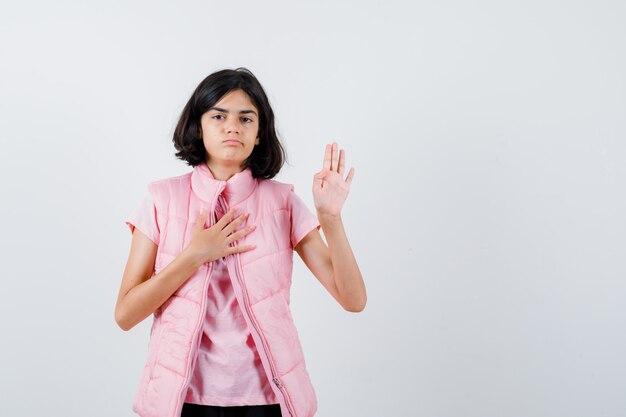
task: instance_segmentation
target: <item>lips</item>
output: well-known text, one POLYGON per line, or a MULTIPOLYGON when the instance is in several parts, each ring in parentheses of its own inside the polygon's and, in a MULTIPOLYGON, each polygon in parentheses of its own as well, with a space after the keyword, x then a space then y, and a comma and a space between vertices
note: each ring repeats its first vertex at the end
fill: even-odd
POLYGON ((236 139, 228 139, 222 142, 225 144, 241 144, 241 141, 240 141, 236 139))

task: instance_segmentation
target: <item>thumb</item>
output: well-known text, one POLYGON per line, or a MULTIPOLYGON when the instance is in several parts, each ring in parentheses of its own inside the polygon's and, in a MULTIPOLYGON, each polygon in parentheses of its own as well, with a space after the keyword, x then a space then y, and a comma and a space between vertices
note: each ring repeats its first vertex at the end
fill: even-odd
POLYGON ((322 169, 322 170, 316 173, 314 177, 316 179, 323 179, 326 175, 326 170, 322 169))
POLYGON ((327 171, 323 170, 314 175, 314 179, 313 184, 314 188, 317 187, 321 188, 322 187, 324 182, 324 178, 326 178, 327 171))
POLYGON ((204 227, 206 215, 204 209, 201 209, 197 218, 195 226, 197 228, 203 229, 204 227))

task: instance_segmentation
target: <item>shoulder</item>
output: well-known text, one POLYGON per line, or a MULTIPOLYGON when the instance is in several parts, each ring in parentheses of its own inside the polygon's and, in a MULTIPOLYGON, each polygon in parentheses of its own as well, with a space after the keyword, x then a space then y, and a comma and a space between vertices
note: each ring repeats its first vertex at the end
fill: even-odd
POLYGON ((171 202, 174 201, 185 200, 184 196, 188 194, 191 184, 191 172, 183 174, 155 180, 148 183, 148 192, 158 212, 163 213, 168 212, 171 202))
POLYGON ((159 179, 149 182, 148 187, 150 193, 154 196, 169 195, 173 191, 189 185, 190 184, 191 172, 185 173, 185 174, 159 179))
POLYGON ((281 201, 284 205, 288 205, 290 198, 294 191, 294 185, 292 184, 279 181, 272 179, 263 179, 258 181, 258 191, 262 194, 264 198, 270 196, 277 200, 281 201))

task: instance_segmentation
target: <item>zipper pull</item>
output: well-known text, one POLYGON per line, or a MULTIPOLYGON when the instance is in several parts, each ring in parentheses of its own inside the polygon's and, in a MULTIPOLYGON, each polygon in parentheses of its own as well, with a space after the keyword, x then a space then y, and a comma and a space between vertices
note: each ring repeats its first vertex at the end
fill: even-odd
POLYGON ((274 383, 279 387, 277 388, 282 388, 282 383, 278 377, 274 377, 273 379, 274 383))

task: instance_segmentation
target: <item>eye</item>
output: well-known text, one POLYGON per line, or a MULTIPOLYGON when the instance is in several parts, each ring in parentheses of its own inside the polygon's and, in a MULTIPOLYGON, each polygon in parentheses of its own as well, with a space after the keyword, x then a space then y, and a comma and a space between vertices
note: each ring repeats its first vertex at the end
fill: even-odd
POLYGON ((253 120, 247 117, 245 117, 241 119, 247 122, 245 123, 249 123, 253 122, 253 120))
POLYGON ((224 117, 222 116, 224 115, 218 114, 211 117, 214 119, 217 117, 224 117))

